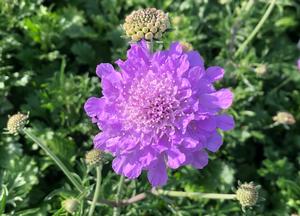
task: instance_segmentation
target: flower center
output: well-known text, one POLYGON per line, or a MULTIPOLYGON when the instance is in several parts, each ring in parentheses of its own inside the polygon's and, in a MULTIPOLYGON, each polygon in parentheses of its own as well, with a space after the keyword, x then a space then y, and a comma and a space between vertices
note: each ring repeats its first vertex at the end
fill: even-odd
POLYGON ((158 132, 163 130, 172 125, 173 120, 176 115, 176 111, 179 106, 179 101, 175 97, 176 93, 176 89, 173 78, 166 74, 162 74, 158 75, 153 73, 154 72, 149 71, 147 75, 140 79, 134 79, 132 84, 128 91, 127 99, 124 103, 124 113, 125 127, 129 128, 136 127, 137 130, 144 132, 156 130, 154 131, 158 132))

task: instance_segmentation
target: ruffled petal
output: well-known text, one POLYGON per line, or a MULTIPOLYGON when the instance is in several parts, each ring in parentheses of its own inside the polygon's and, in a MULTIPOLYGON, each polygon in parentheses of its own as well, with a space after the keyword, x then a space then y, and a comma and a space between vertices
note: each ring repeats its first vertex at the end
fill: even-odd
POLYGON ((217 126, 219 128, 225 131, 232 130, 234 128, 235 124, 233 117, 230 115, 224 114, 220 114, 222 115, 216 116, 217 126))
POLYGON ((218 151, 218 150, 221 146, 223 142, 222 136, 219 133, 215 132, 208 140, 206 144, 206 147, 209 151, 214 152, 218 151))
POLYGON ((166 151, 167 157, 167 163, 168 167, 175 169, 176 169, 182 165, 185 161, 186 159, 185 154, 182 153, 182 152, 175 148, 172 148, 166 151))
POLYGON ((205 77, 211 82, 214 82, 219 80, 223 78, 225 71, 224 73, 224 69, 218 66, 213 66, 208 68, 207 68, 205 77))
POLYGON ((102 79, 102 85, 103 95, 109 98, 115 98, 118 96, 121 83, 122 79, 121 74, 118 72, 116 72, 111 64, 103 63, 99 65, 98 65, 96 69, 96 72, 98 76, 102 79))
POLYGON ((118 156, 113 160, 112 165, 112 166, 115 172, 118 174, 126 176, 127 178, 134 179, 138 177, 141 173, 142 169, 141 165, 135 160, 134 160, 129 156, 118 156), (129 157, 130 159, 130 160, 128 159, 129 157))
POLYGON ((191 156, 192 158, 191 165, 196 168, 199 169, 201 169, 205 167, 208 163, 208 155, 206 151, 202 150, 194 152, 193 152, 191 156))
POLYGON ((198 52, 194 51, 191 51, 187 53, 190 66, 190 67, 199 66, 202 68, 204 68, 204 61, 203 59, 198 52))
POLYGON ((153 161, 148 170, 147 176, 149 181, 153 187, 162 186, 166 184, 168 179, 168 178, 165 161, 164 160, 162 156, 155 161, 153 161))
POLYGON ((222 109, 226 109, 230 107, 233 101, 233 93, 228 89, 222 89, 213 93, 207 94, 202 94, 199 99, 199 110, 203 112, 210 112, 210 111, 214 112, 219 111, 220 107, 222 109))
POLYGON ((95 117, 103 112, 105 104, 105 98, 90 97, 86 102, 84 106, 84 109, 85 111, 89 117, 95 117))

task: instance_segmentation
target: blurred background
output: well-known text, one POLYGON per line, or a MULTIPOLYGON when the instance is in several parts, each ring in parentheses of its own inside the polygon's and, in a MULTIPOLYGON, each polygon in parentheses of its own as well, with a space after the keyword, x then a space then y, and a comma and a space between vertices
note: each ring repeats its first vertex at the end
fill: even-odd
MULTIPOLYGON (((197 170, 190 167, 184 167, 174 171, 169 171, 169 180, 166 189, 187 191, 232 193, 232 187, 236 187, 238 180, 245 182, 253 181, 262 186, 261 195, 265 200, 246 215, 286 216, 300 213, 300 72, 297 68, 297 60, 300 56, 300 2, 296 0, 277 0, 272 12, 254 38, 248 43, 243 52, 235 55, 239 46, 245 41, 266 11, 269 1, 263 0, 166 0, 160 1, 146 0, 0 0, 0 128, 5 128, 8 115, 20 111, 25 113, 30 110, 30 124, 35 134, 39 137, 75 172, 82 178, 86 185, 93 184, 94 177, 86 172, 86 167, 82 161, 87 150, 92 149, 92 138, 97 132, 96 126, 91 124, 83 110, 83 104, 90 95, 99 96, 101 92, 100 83, 95 74, 96 65, 102 62, 112 63, 119 58, 125 59, 128 42, 124 37, 121 24, 129 13, 137 8, 155 7, 169 13, 173 30, 163 37, 163 45, 166 49, 171 41, 187 42, 204 57, 206 66, 219 65, 226 69, 225 79, 216 86, 229 87, 235 92, 235 102, 229 111, 236 119, 236 129, 225 133, 224 143, 218 154, 210 154, 210 162, 204 170, 197 170), (274 122, 273 117, 280 111, 289 112, 295 120, 294 124, 274 122)), ((61 210, 61 200, 75 195, 74 191, 66 178, 49 157, 34 144, 22 136, 11 136, 0 133, 0 187, 9 190, 5 201, 0 201, 0 210, 7 215, 67 215, 61 210)), ((238 202, 180 198, 163 198, 151 197, 144 201, 122 208, 122 215, 243 215, 238 202)), ((112 172, 111 163, 104 166, 103 177, 103 197, 114 199, 118 177, 112 172)), ((145 173, 138 180, 127 182, 122 195, 125 198, 150 189, 145 173)), ((105 206, 97 207, 97 215, 111 215, 112 209, 105 206)))

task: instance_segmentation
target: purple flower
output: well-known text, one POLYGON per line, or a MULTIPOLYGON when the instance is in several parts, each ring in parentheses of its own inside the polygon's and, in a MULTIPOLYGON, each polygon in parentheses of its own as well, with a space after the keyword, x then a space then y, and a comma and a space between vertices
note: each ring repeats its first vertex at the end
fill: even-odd
POLYGON ((300 59, 298 59, 297 64, 299 71, 300 69, 300 59))
POLYGON ((124 61, 120 60, 115 62, 120 67, 120 72, 116 71, 111 64, 101 64, 97 66, 96 73, 102 79, 103 98, 90 97, 85 104, 84 108, 87 114, 102 132, 96 135, 93 140, 95 148, 112 153, 115 157, 112 165, 115 172, 131 179, 137 178, 143 170, 147 170, 148 179, 153 186, 165 185, 167 181, 167 168, 176 169, 184 165, 191 165, 196 168, 201 169, 208 164, 208 155, 207 151, 216 152, 222 144, 222 137, 219 133, 218 128, 225 131, 234 128, 234 119, 227 114, 219 113, 224 109, 230 108, 233 100, 233 93, 228 89, 215 90, 213 83, 223 78, 224 71, 221 67, 215 66, 205 69, 203 60, 197 51, 184 52, 182 46, 178 43, 173 43, 168 50, 151 53, 143 40, 140 44, 133 44, 127 54, 128 59, 124 61))

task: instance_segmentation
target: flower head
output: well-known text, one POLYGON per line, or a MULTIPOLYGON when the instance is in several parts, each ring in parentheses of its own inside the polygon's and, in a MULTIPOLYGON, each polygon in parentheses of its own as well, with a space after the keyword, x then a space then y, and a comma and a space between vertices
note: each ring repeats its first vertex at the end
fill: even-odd
POLYGON ((9 134, 14 134, 14 135, 18 134, 19 131, 23 129, 26 124, 28 123, 28 119, 29 115, 28 114, 26 115, 18 112, 18 113, 11 116, 10 115, 7 123, 7 127, 6 128, 9 134))
POLYGON ((298 69, 300 72, 300 59, 298 59, 297 64, 298 69))
POLYGON ((144 39, 150 41, 153 39, 157 39, 159 40, 162 36, 163 33, 168 29, 170 24, 169 21, 168 15, 163 12, 162 10, 158 10, 154 8, 145 8, 147 9, 142 9, 134 11, 129 15, 126 18, 123 27, 127 36, 129 36, 132 40, 133 41, 138 41, 142 39, 144 39))
POLYGON ((92 97, 87 100, 84 107, 87 114, 102 131, 93 140, 95 148, 111 153, 115 158, 113 162, 113 168, 115 172, 132 179, 137 178, 143 170, 148 171, 148 178, 153 186, 164 185, 167 181, 167 167, 174 169, 184 165, 191 165, 200 170, 208 164, 208 155, 207 151, 216 152, 222 144, 222 137, 217 130, 231 130, 234 126, 233 117, 219 112, 230 107, 234 96, 231 91, 227 89, 215 90, 213 83, 223 78, 224 71, 221 67, 215 66, 205 69, 203 60, 197 51, 184 52, 180 43, 173 43, 168 50, 151 53, 143 40, 140 44, 133 44, 127 54, 127 61, 117 60, 116 64, 120 67, 120 72, 116 71, 111 64, 101 64, 97 66, 96 73, 102 79, 103 98, 92 97))

